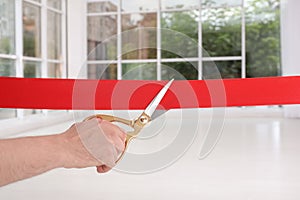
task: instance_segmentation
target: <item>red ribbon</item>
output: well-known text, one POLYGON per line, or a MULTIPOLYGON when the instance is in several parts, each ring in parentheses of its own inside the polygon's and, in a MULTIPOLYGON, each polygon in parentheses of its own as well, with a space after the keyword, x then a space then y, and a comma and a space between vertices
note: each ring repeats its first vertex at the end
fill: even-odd
MULTIPOLYGON (((135 109, 144 109, 163 86, 167 82, 163 81, 145 81, 125 80, 121 81, 111 80, 86 80, 64 79, 38 79, 10 78, 2 77, 0 80, 1 89, 0 98, 0 108, 58 109, 88 110, 135 109)), ((300 77, 295 76, 293 77, 278 77, 262 78, 240 79, 187 81, 175 81, 166 95, 160 104, 164 109, 183 108, 216 107, 239 106, 273 105, 296 104, 300 104, 300 77)))

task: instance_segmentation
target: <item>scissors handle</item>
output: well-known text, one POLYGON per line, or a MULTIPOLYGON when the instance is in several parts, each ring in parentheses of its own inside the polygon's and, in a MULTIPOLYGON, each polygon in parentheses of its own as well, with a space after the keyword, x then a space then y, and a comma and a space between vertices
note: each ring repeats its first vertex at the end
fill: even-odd
POLYGON ((84 121, 87 121, 92 119, 97 118, 111 122, 118 122, 124 124, 133 128, 133 131, 129 132, 127 132, 126 137, 125 144, 125 148, 124 150, 119 157, 116 162, 117 163, 121 160, 125 153, 127 149, 129 143, 133 138, 137 137, 138 134, 145 124, 149 122, 150 121, 150 117, 143 113, 137 120, 129 120, 117 117, 111 115, 107 115, 99 114, 91 116, 85 119, 84 121))
POLYGON ((135 123, 131 120, 129 120, 117 117, 111 115, 97 114, 98 115, 93 115, 85 119, 84 121, 87 121, 95 118, 99 118, 103 120, 105 120, 111 122, 118 122, 122 123, 131 127, 133 127, 133 123, 135 123))

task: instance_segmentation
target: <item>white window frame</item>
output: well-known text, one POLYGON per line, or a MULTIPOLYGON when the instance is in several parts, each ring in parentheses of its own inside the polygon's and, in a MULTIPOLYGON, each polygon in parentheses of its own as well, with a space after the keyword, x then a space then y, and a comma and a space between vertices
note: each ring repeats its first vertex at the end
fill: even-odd
MULTIPOLYGON (((67 78, 67 70, 66 39, 66 14, 67 0, 62 0, 62 7, 60 11, 47 5, 47 0, 41 0, 41 2, 37 2, 32 0, 15 0, 15 55, 8 55, 0 54, 0 58, 14 60, 15 62, 16 73, 15 76, 20 78, 24 78, 24 61, 33 61, 41 63, 41 78, 48 78, 48 63, 62 64, 63 68, 62 73, 62 78, 67 78), (23 56, 23 2, 29 3, 40 7, 41 11, 41 58, 29 57, 23 56), (62 23, 61 24, 61 42, 62 60, 56 60, 48 59, 47 44, 48 46, 47 35, 47 23, 48 11, 50 11, 61 14, 62 23)), ((16 117, 20 119, 24 118, 24 109, 17 109, 16 112, 17 112, 16 117)), ((43 114, 47 115, 47 110, 43 110, 43 114)))
MULTIPOLYGON (((122 11, 121 4, 122 6, 122 0, 118 0, 119 5, 117 12, 95 13, 89 13, 87 9, 86 14, 87 18, 91 16, 104 16, 117 15, 117 34, 121 35, 122 32, 121 27, 121 14, 147 13, 157 13, 157 59, 149 59, 141 60, 137 59, 127 60, 123 60, 121 56, 118 56, 117 65, 117 79, 120 80, 122 79, 122 64, 125 63, 153 62, 153 60, 157 61, 157 80, 161 80, 162 77, 161 72, 161 62, 180 62, 183 60, 181 58, 175 59, 177 58, 166 59, 162 58, 160 49, 161 45, 161 32, 159 31, 161 27, 161 16, 162 12, 172 12, 181 11, 198 10, 199 14, 198 27, 198 38, 199 44, 202 44, 202 21, 201 16, 202 9, 209 8, 224 8, 224 6, 212 7, 202 7, 202 0, 199 0, 199 7, 187 8, 163 9, 161 7, 161 0, 157 0, 158 6, 158 10, 152 11, 132 12, 122 11)), ((239 5, 229 6, 234 7, 241 8, 241 56, 233 56, 211 57, 203 57, 202 52, 202 45, 197 45, 199 46, 198 53, 198 57, 192 58, 183 58, 188 62, 198 62, 198 79, 201 80, 202 78, 202 73, 203 61, 241 61, 241 78, 246 78, 246 31, 245 8, 245 0, 241 0, 241 4, 239 5)), ((107 60, 93 60, 86 63, 89 64, 111 64, 115 62, 107 60)), ((122 41, 121 37, 118 37, 117 46, 117 55, 121 55, 121 49, 122 41)), ((99 0, 87 0, 87 4, 92 2, 96 2, 99 0)))

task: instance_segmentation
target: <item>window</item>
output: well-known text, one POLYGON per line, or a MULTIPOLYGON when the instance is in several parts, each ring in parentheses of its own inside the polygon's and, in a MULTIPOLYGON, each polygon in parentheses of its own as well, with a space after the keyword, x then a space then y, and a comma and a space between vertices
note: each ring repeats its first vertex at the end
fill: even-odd
POLYGON ((276 0, 262 1, 248 0, 246 3, 245 15, 246 31, 246 62, 247 66, 246 71, 246 77, 252 77, 276 76, 281 74, 280 39, 280 1, 276 0))
POLYGON ((15 17, 14 12, 15 8, 15 4, 9 0, 1 0, 0 3, 0 54, 6 54, 11 55, 15 54, 15 17))
MULTIPOLYGON (((65 58, 66 60, 65 51, 65 19, 66 11, 65 0, 0 0, 0 76, 20 77, 31 78, 61 78, 66 76, 65 58)), ((26 110, 0 109, 0 119, 12 118, 16 117, 20 117, 43 112, 40 110, 26 110)))
POLYGON ((142 0, 131 1, 127 0, 88 0, 88 49, 89 53, 88 74, 89 78, 128 79, 166 79, 176 72, 183 76, 175 75, 179 79, 183 77, 187 79, 208 79, 221 78, 212 67, 216 66, 220 73, 222 78, 240 78, 253 77, 276 76, 281 74, 280 41, 280 0, 189 0, 185 1, 173 0, 156 0, 152 1, 142 0), (164 29, 173 30, 183 34, 196 44, 188 46, 182 41, 182 37, 171 36, 164 29), (151 31, 151 27, 156 30, 163 31, 151 31), (197 47, 203 47, 204 51, 197 47), (175 53, 170 50, 176 49, 175 53), (126 34, 129 30, 131 34, 126 34), (122 37, 115 36, 120 34, 122 37))

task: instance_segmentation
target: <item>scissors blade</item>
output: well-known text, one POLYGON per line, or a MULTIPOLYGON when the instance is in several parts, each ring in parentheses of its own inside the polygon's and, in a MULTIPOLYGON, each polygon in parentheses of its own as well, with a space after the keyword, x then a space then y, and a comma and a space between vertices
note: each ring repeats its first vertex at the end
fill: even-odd
POLYGON ((152 115, 155 111, 161 101, 167 92, 174 80, 173 78, 172 80, 167 83, 160 91, 157 95, 151 102, 145 110, 144 113, 150 117, 152 116, 152 115))
POLYGON ((157 118, 158 118, 163 115, 167 112, 169 111, 167 110, 155 110, 151 117, 151 119, 152 121, 156 119, 157 118))

